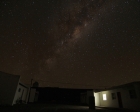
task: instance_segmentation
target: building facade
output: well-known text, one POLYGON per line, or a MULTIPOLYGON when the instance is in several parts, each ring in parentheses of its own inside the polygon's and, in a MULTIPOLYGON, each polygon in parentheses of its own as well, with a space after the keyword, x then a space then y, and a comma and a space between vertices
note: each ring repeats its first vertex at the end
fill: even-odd
POLYGON ((23 102, 26 103, 27 103, 28 96, 29 92, 29 87, 25 86, 24 84, 20 82, 20 76, 18 75, 14 75, 6 73, 0 71, 0 105, 12 105, 23 102))
POLYGON ((93 91, 94 90, 88 90, 85 92, 81 93, 81 97, 80 97, 82 105, 83 104, 88 105, 89 103, 89 98, 90 96, 94 96, 93 91))
POLYGON ((127 84, 111 88, 106 90, 95 92, 94 91, 95 102, 95 106, 106 107, 123 108, 136 110, 140 110, 140 82, 133 82, 128 84, 127 84))
POLYGON ((22 83, 20 81, 17 86, 17 87, 14 98, 13 103, 14 104, 22 103, 26 104, 28 102, 29 90, 30 88, 22 83))
POLYGON ((36 103, 38 101, 39 93, 36 89, 37 88, 32 87, 31 89, 30 87, 30 90, 28 102, 31 103, 36 103))

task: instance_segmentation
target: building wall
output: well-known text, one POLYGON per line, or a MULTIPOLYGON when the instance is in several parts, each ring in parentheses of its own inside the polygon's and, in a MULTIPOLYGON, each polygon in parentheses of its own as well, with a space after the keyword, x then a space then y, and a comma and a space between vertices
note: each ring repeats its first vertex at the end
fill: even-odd
POLYGON ((39 93, 37 90, 35 94, 34 102, 37 102, 38 101, 39 93))
POLYGON ((17 87, 15 96, 13 101, 13 105, 14 104, 18 103, 19 100, 22 100, 22 102, 26 103, 28 99, 28 97, 29 87, 26 86, 20 83, 19 83, 17 87))
POLYGON ((83 93, 81 93, 80 99, 82 104, 86 104, 87 94, 87 92, 83 93))
POLYGON ((94 95, 93 90, 89 90, 83 93, 81 93, 81 95, 80 99, 82 104, 89 104, 89 97, 94 95))
POLYGON ((35 101, 35 99, 36 89, 35 88, 31 88, 30 90, 29 99, 30 104, 31 103, 35 101))
POLYGON ((95 106, 100 106, 100 100, 99 93, 94 93, 95 101, 95 106))
POLYGON ((104 91, 99 92, 95 93, 94 92, 95 100, 95 106, 110 107, 114 107, 118 108, 119 106, 117 92, 120 92, 121 94, 123 108, 131 109, 136 110, 140 110, 140 85, 134 84, 136 85, 131 85, 124 87, 116 89, 104 91), (136 98, 131 98, 130 95, 129 91, 131 90, 135 90, 136 92, 136 98), (112 94, 113 92, 116 96, 116 99, 112 99, 112 94), (104 100, 103 99, 103 94, 106 94, 106 98, 108 99, 104 100))
POLYGON ((5 104, 12 105, 13 100, 15 95, 15 90, 16 92, 17 87, 20 77, 20 76, 13 75, 1 72, 0 73, 0 104, 5 104))
POLYGON ((140 93, 139 95, 140 91, 140 86, 136 84, 135 85, 125 88, 124 89, 123 93, 122 94, 123 102, 123 106, 124 108, 128 108, 136 110, 140 110, 140 93), (136 98, 130 98, 129 90, 135 90, 136 92, 136 98))
POLYGON ((92 96, 93 96, 93 90, 89 91, 87 91, 86 103, 89 104, 89 97, 92 96))
POLYGON ((116 95, 116 91, 112 91, 114 90, 110 91, 104 91, 97 93, 93 94, 95 95, 95 106, 109 107, 118 107, 118 101, 116 97, 116 99, 112 99, 112 93, 115 93, 116 95), (103 100, 103 94, 106 94, 106 100, 103 100))

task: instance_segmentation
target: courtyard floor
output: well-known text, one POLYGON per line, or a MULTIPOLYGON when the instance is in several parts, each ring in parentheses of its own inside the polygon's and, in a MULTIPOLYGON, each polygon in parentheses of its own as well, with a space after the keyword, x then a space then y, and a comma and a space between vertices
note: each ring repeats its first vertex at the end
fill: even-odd
POLYGON ((0 106, 0 112, 102 112, 100 111, 105 112, 138 112, 136 111, 122 109, 108 108, 95 107, 97 108, 94 110, 89 110, 89 107, 87 106, 79 106, 67 105, 49 104, 51 105, 47 104, 25 104, 23 105, 6 106, 0 106))

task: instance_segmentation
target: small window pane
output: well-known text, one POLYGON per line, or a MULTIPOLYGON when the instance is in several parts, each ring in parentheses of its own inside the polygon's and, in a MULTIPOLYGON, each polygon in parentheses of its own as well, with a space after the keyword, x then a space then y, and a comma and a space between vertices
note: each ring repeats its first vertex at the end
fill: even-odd
POLYGON ((113 100, 116 99, 116 94, 114 93, 112 93, 112 98, 113 100))
POLYGON ((132 98, 137 98, 137 96, 135 90, 129 90, 129 91, 130 98, 134 99, 132 98))

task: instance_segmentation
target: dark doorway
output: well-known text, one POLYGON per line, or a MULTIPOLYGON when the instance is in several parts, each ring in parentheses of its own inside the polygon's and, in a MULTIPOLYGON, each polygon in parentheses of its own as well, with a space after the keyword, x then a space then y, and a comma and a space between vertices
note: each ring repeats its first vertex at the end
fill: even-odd
POLYGON ((123 108, 122 100, 121 95, 120 91, 119 93, 118 91, 117 94, 118 100, 119 108, 123 108))

